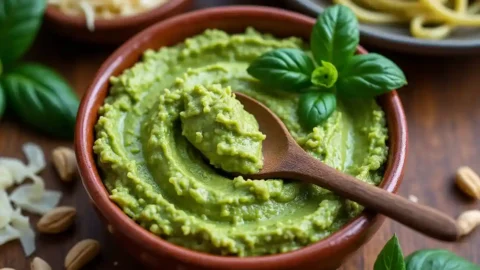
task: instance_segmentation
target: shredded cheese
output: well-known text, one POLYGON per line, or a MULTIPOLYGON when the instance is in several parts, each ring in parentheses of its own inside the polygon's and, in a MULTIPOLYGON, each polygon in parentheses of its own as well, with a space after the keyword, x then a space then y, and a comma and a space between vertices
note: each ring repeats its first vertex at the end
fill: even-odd
POLYGON ((2 229, 6 227, 9 223, 11 219, 11 217, 13 213, 13 209, 9 200, 8 195, 5 190, 0 190, 0 229, 2 229))
POLYGON ((0 165, 8 170, 12 176, 15 183, 16 184, 21 184, 28 176, 32 174, 32 170, 27 167, 21 160, 13 158, 0 158, 0 165))
POLYGON ((167 0, 49 0, 48 3, 56 6, 64 13, 68 15, 75 16, 83 15, 86 19, 86 25, 89 30, 93 32, 95 28, 94 22, 96 18, 105 19, 111 19, 122 16, 131 16, 143 12, 161 5, 169 1, 167 0))
POLYGON ((11 193, 10 198, 13 203, 19 207, 23 209, 33 213, 42 215, 52 209, 57 205, 60 200, 61 196, 61 192, 46 190, 40 193, 38 187, 34 184, 25 184, 17 188, 11 193))
POLYGON ((80 8, 82 9, 85 15, 87 28, 92 32, 94 31, 95 25, 94 27, 95 15, 95 11, 92 6, 85 1, 81 1, 79 4, 80 8))
POLYGON ((0 165, 0 189, 6 189, 13 185, 14 184, 14 180, 13 176, 10 171, 6 166, 0 165))
POLYGON ((29 162, 28 167, 34 174, 38 173, 46 167, 46 163, 43 151, 41 149, 39 146, 32 143, 26 143, 22 147, 26 157, 29 162))
POLYGON ((18 207, 13 213, 11 221, 12 227, 19 232, 19 238, 23 249, 26 256, 31 255, 35 250, 35 233, 32 228, 29 222, 29 218, 21 214, 21 211, 18 207))
POLYGON ((7 224, 3 229, 0 229, 0 246, 4 244, 13 240, 21 238, 20 237, 20 232, 16 229, 12 227, 13 226, 7 224))
POLYGON ((37 174, 45 168, 46 164, 44 154, 39 146, 31 143, 23 144, 23 150, 28 162, 27 165, 18 159, 4 157, 0 158, 0 245, 16 239, 20 240, 23 250, 27 256, 31 255, 35 250, 35 234, 29 222, 29 218, 21 213, 22 209, 38 214, 43 214, 54 208, 59 202, 62 194, 58 191, 46 190, 44 180, 37 174), (9 196, 5 190, 15 184, 19 185, 9 196), (27 179, 31 179, 33 183, 20 185, 27 179), (12 208, 11 201, 16 205, 16 210, 12 208))

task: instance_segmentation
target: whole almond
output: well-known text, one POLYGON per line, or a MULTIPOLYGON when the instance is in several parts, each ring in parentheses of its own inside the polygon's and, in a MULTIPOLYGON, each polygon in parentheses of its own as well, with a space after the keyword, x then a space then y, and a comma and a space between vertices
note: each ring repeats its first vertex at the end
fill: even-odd
POLYGON ((459 188, 465 193, 474 198, 479 199, 480 199, 480 178, 478 174, 469 167, 467 166, 461 166, 457 171, 456 183, 459 188))
POLYGON ((31 265, 31 270, 52 270, 51 266, 46 262, 42 259, 38 257, 36 257, 32 260, 31 265))
POLYGON ((480 210, 470 210, 463 212, 457 219, 457 226, 459 229, 460 235, 466 235, 473 231, 475 228, 480 226, 480 210))
POLYGON ((72 207, 68 206, 61 206, 51 210, 41 217, 37 224, 37 228, 39 232, 53 234, 62 232, 69 228, 73 224, 75 220, 76 214, 76 209, 72 207))
POLYGON ((52 153, 53 163, 62 181, 67 182, 72 181, 77 171, 77 164, 76 160, 75 153, 72 149, 65 147, 56 147, 52 153))
POLYGON ((88 263, 95 257, 99 254, 100 250, 100 245, 98 241, 91 239, 86 239, 79 242, 70 249, 65 258, 64 267, 65 265, 66 270, 76 270, 80 269, 88 263))

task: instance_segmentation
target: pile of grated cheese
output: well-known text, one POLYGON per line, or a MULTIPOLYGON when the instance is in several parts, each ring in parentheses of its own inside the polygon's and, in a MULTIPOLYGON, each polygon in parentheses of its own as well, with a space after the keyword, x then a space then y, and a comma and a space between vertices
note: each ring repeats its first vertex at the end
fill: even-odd
POLYGON ((37 214, 42 215, 57 206, 62 195, 61 192, 56 191, 46 190, 44 180, 37 174, 45 168, 46 164, 44 153, 38 145, 31 143, 27 143, 23 145, 23 151, 29 164, 24 164, 21 160, 13 158, 0 157, 0 246, 12 240, 19 239, 26 256, 31 255, 35 250, 35 233, 33 230, 28 217, 22 214, 22 210, 37 214), (10 194, 6 193, 8 188, 16 186, 10 194), (31 183, 24 183, 27 179, 31 180, 31 183))
POLYGON ((93 32, 95 27, 94 22, 96 18, 105 19, 112 19, 119 16, 131 16, 148 10, 166 3, 169 0, 49 0, 48 3, 57 6, 64 14, 75 16, 84 15, 86 19, 86 24, 88 29, 93 32))

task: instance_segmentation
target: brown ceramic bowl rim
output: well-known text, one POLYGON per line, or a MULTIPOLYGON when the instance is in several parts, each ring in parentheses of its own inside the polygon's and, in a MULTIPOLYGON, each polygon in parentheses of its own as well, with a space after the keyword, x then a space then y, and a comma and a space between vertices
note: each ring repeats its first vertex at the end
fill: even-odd
MULTIPOLYGON (((177 8, 190 0, 169 0, 169 1, 161 5, 131 16, 126 16, 110 19, 100 19, 96 18, 94 21, 95 27, 95 31, 119 29, 135 25, 141 25, 149 22, 157 18, 162 18, 177 8)), ((68 15, 64 13, 55 6, 48 3, 45 15, 52 20, 62 24, 70 25, 76 28, 86 28, 86 20, 84 16, 78 16, 68 15)))
MULTIPOLYGON (((350 240, 364 234, 378 214, 366 211, 351 221, 339 230, 323 240, 297 250, 281 254, 253 257, 230 257, 209 254, 191 250, 175 245, 148 231, 133 221, 113 202, 109 198, 109 194, 99 176, 92 147, 92 143, 94 136, 94 126, 98 118, 97 114, 99 99, 103 100, 109 91, 105 85, 109 83, 109 77, 125 60, 127 55, 138 53, 140 47, 154 37, 156 33, 164 29, 177 26, 180 22, 204 20, 217 16, 247 16, 278 19, 294 21, 299 24, 314 25, 314 19, 297 13, 270 7, 235 6, 204 9, 191 12, 168 19, 149 27, 126 42, 109 57, 100 68, 91 85, 82 99, 77 119, 75 142, 76 152, 80 174, 84 185, 91 199, 105 219, 117 231, 122 232, 132 241, 143 247, 151 253, 172 257, 180 261, 206 267, 211 266, 228 269, 267 269, 275 269, 290 264, 294 261, 304 260, 320 252, 327 257, 341 251, 343 246, 348 245, 350 240)), ((380 186, 390 192, 395 192, 400 185, 406 156, 407 138, 407 126, 401 102, 395 90, 380 97, 383 102, 388 104, 392 108, 386 113, 391 141, 389 158, 384 178, 380 186)), ((359 46, 358 53, 364 53, 367 51, 359 46)))

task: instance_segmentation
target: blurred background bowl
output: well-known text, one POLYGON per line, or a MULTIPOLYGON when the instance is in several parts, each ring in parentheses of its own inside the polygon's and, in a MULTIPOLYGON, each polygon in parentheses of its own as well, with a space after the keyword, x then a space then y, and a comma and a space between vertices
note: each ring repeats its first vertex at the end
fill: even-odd
MULTIPOLYGON (((376 46, 394 51, 427 55, 451 55, 480 53, 480 31, 477 29, 459 29, 455 31, 450 35, 444 39, 440 40, 429 40, 416 38, 411 35, 409 29, 409 25, 393 24, 376 24, 360 23, 361 43, 376 46)), ((291 7, 312 16, 317 16, 324 11, 323 9, 333 4, 333 0, 287 0, 284 2, 291 7)))
POLYGON ((130 16, 124 16, 111 19, 95 19, 94 23, 95 27, 94 31, 90 31, 87 27, 85 16, 74 16, 63 13, 60 9, 53 5, 49 4, 45 13, 45 23, 48 28, 57 33, 77 41, 81 41, 89 43, 118 45, 125 41, 148 26, 172 16, 180 14, 190 9, 192 5, 193 0, 169 0, 168 2, 152 9, 130 16))

